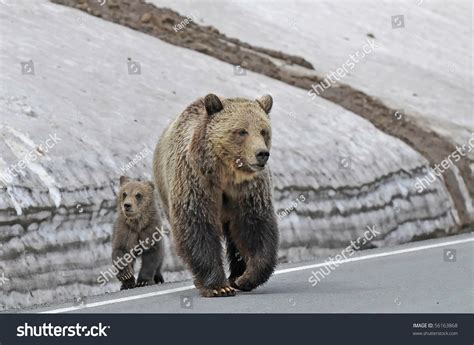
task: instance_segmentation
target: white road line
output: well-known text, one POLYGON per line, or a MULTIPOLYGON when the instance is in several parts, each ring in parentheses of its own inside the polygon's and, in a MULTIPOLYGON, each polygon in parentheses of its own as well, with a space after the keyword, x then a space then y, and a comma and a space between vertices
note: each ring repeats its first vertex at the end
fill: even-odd
MULTIPOLYGON (((365 255, 353 258, 344 259, 336 262, 339 264, 358 261, 364 260, 401 254, 429 249, 457 244, 470 242, 474 241, 473 237, 467 239, 452 241, 429 245, 427 245, 398 250, 382 253, 365 255)), ((327 266, 332 263, 323 262, 325 263, 314 264, 285 269, 275 271, 275 275, 298 271, 327 266)))
MULTIPOLYGON (((49 314, 62 313, 89 308, 135 300, 180 292, 195 289, 194 285, 187 286, 137 295, 91 303, 85 305, 62 308, 40 312, 40 314, 49 314)), ((358 257, 341 260, 339 263, 345 263, 365 260, 413 252, 429 249, 465 243, 472 242, 474 241, 474 236, 466 239, 451 241, 428 245, 419 246, 382 253, 363 255, 358 257)), ((276 275, 299 271, 326 266, 331 263, 323 263, 308 265, 285 269, 277 270, 274 274, 276 275)))
POLYGON ((194 285, 189 285, 191 286, 187 286, 176 288, 149 293, 131 296, 98 302, 88 304, 81 306, 76 306, 40 312, 40 314, 51 314, 62 313, 77 310, 112 304, 124 302, 139 299, 157 296, 163 295, 194 289, 194 285))

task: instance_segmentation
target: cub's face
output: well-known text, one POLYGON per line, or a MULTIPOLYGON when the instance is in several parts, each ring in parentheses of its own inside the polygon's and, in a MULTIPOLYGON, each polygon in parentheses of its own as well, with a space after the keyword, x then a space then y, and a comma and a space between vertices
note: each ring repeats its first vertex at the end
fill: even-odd
POLYGON ((120 189, 117 199, 118 206, 125 217, 131 219, 137 218, 146 213, 153 201, 154 185, 149 181, 144 182, 131 180, 127 177, 123 176, 120 179, 120 189))
MULTIPOLYGON (((216 156, 230 169, 239 174, 247 175, 248 177, 264 169, 269 159, 271 146, 271 139, 272 135, 269 114, 272 104, 272 100, 270 96, 264 96, 255 101, 240 99, 230 99, 221 101, 221 110, 212 115, 207 131, 209 138, 209 142, 216 156)), ((206 106, 208 113, 212 111, 213 104, 210 104, 210 109, 206 106)), ((218 103, 216 109, 220 108, 218 103)), ((212 101, 216 102, 219 101, 215 99, 212 101)))

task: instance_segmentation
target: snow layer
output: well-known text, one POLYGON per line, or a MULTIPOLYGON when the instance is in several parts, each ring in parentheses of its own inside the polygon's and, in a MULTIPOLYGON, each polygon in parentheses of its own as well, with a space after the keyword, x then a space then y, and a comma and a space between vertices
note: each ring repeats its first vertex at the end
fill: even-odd
MULTIPOLYGON (((309 0, 286 1, 282 0, 259 1, 147 0, 157 6, 170 8, 184 15, 194 14, 201 25, 211 25, 230 37, 235 37, 254 45, 282 51, 300 56, 311 62, 319 75, 323 76, 341 67, 358 50, 362 53, 363 46, 370 40, 369 34, 375 37, 376 48, 362 59, 354 58, 361 61, 340 81, 381 99, 390 107, 413 115, 421 126, 431 128, 460 145, 467 143, 474 130, 473 106, 474 102, 472 61, 473 57, 472 35, 473 7, 472 1, 466 0, 445 1, 439 0, 412 0, 390 1, 358 0, 345 1, 309 0), (392 16, 403 15, 403 27, 392 28, 392 16)), ((474 150, 469 156, 474 161, 474 150)))

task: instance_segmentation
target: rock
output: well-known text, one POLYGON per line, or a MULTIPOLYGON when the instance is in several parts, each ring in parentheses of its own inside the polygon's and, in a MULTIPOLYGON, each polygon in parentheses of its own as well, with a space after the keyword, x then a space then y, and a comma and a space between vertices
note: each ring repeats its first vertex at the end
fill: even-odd
POLYGON ((144 23, 149 23, 152 18, 152 17, 151 13, 147 13, 149 12, 145 13, 141 16, 141 22, 144 23))

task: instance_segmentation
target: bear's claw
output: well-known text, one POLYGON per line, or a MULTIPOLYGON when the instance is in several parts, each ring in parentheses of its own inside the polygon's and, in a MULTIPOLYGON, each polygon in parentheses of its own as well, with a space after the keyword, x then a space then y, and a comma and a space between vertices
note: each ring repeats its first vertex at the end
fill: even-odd
POLYGON ((121 286, 120 290, 124 290, 131 289, 135 288, 135 279, 132 275, 132 277, 128 279, 123 281, 121 286))
POLYGON ((224 286, 216 289, 208 289, 202 288, 200 291, 202 296, 205 297, 224 297, 235 296, 236 292, 235 291, 232 287, 228 286, 224 286))
POLYGON ((133 274, 130 269, 126 268, 126 269, 119 271, 119 273, 117 275, 117 279, 123 282, 132 278, 133 278, 133 274))

